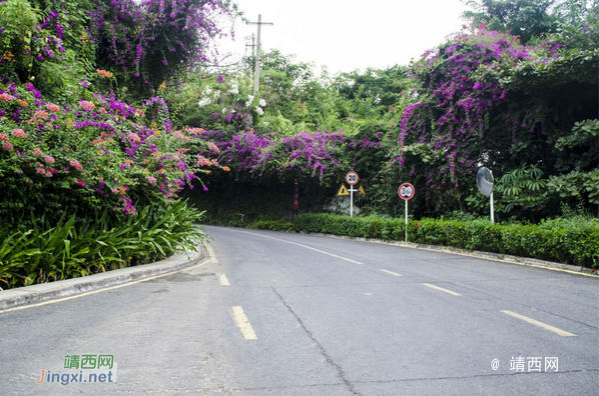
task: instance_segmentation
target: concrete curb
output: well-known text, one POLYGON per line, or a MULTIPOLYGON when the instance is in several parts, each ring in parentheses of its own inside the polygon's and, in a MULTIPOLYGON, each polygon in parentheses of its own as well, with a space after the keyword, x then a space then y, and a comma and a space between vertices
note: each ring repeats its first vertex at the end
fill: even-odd
POLYGON ((82 277, 46 283, 0 291, 0 310, 2 310, 34 304, 71 296, 127 283, 133 281, 140 280, 177 271, 194 265, 207 256, 205 248, 198 252, 178 252, 168 258, 158 262, 100 273, 82 277))
POLYGON ((556 270, 560 270, 587 276, 599 277, 599 274, 592 272, 591 268, 582 267, 554 262, 530 258, 508 255, 504 254, 469 250, 444 246, 420 244, 407 242, 395 241, 390 241, 368 238, 341 236, 329 234, 315 233, 305 233, 301 232, 302 234, 326 237, 335 239, 354 240, 372 243, 409 248, 438 251, 440 252, 454 254, 470 256, 485 259, 505 262, 515 264, 556 270))

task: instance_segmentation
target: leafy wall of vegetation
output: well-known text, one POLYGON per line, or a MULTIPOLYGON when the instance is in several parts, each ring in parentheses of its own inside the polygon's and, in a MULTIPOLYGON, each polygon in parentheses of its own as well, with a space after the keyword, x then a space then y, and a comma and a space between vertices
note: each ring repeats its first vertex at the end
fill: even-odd
POLYGON ((228 3, 217 0, 182 0, 178 2, 117 0, 88 1, 22 0, 0 0, 0 226, 0 287, 12 287, 67 278, 124 266, 141 264, 165 257, 182 248, 197 249, 204 235, 196 224, 201 218, 200 212, 177 198, 181 190, 208 173, 207 169, 221 169, 209 154, 197 158, 198 151, 212 147, 189 129, 173 129, 167 103, 159 95, 167 79, 175 80, 199 60, 205 59, 207 40, 219 33, 213 19, 218 13, 229 13, 228 3))
MULTIPOLYGON (((274 51, 264 55, 259 95, 252 94, 252 58, 229 70, 207 68, 208 41, 222 33, 215 17, 234 14, 236 8, 227 0, 97 0, 5 0, 0 3, 0 234, 2 242, 0 285, 12 286, 61 278, 154 259, 194 236, 203 237, 196 227, 177 232, 178 225, 199 221, 199 211, 186 210, 178 198, 185 193, 213 222, 250 221, 273 217, 289 221, 299 213, 293 210, 293 185, 299 184, 300 212, 323 210, 349 169, 359 172, 367 194, 356 199, 362 215, 398 216, 403 211, 396 193, 398 185, 409 180, 417 189, 410 208, 415 218, 434 217, 459 212, 461 216, 485 216, 489 202, 475 190, 474 174, 479 166, 489 166, 496 176, 496 210, 499 221, 519 219, 532 224, 574 209, 594 216, 599 211, 599 87, 599 3, 577 0, 490 0, 470 2, 473 10, 466 16, 476 22, 409 65, 337 75, 315 74, 312 67, 274 51), (166 231, 149 245, 121 244, 116 237, 121 229, 139 229, 140 241, 157 227, 166 231), (99 248, 79 241, 107 238, 111 246, 99 248), (185 219, 167 215, 178 204, 185 219), (49 253, 58 258, 46 267, 42 264, 49 253), (53 247, 42 242, 47 239, 57 242, 53 247)), ((577 251, 574 244, 569 254, 564 247, 552 258, 590 263, 585 249, 577 259, 567 255, 577 251)), ((442 238, 433 226, 427 238, 442 238)))
MULTIPOLYGON (((368 193, 359 203, 364 213, 399 215, 396 186, 409 180, 418 190, 412 204, 415 217, 436 216, 458 210, 476 215, 485 215, 489 202, 475 188, 474 175, 479 166, 491 168, 496 178, 495 200, 498 220, 521 219, 534 222, 561 215, 562 204, 597 214, 599 210, 599 132, 598 109, 599 11, 577 0, 533 2, 525 0, 473 2, 475 12, 468 14, 477 24, 457 34, 410 65, 331 76, 325 73, 317 77, 309 67, 275 51, 265 54, 259 97, 251 93, 251 57, 243 68, 225 73, 200 73, 192 76, 183 91, 169 90, 176 126, 194 125, 203 128, 205 139, 212 139, 222 151, 219 157, 237 175, 237 179, 296 180, 300 183, 316 175, 324 186, 340 185, 346 170, 357 170, 368 193), (525 21, 535 28, 525 32, 519 28, 525 21)), ((224 199, 222 211, 232 199, 224 199)))
MULTIPOLYGON (((547 220, 537 225, 507 224, 493 224, 485 220, 464 221, 423 218, 417 221, 409 221, 408 226, 408 242, 445 246, 541 259, 595 268, 599 265, 599 220, 579 218, 547 220)), ((405 223, 403 219, 398 219, 375 217, 352 217, 341 215, 317 213, 306 213, 300 215, 293 229, 297 231, 397 241, 404 241, 405 223)), ((290 228, 288 224, 280 223, 270 224, 264 221, 253 225, 257 228, 273 229, 278 227, 284 231, 290 228)))

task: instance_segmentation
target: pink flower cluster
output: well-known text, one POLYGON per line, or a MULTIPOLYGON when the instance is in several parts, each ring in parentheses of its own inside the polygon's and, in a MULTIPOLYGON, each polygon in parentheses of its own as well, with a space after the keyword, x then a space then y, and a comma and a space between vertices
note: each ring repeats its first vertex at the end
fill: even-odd
POLYGON ((4 101, 5 102, 13 101, 17 98, 16 97, 5 92, 4 92, 0 94, 0 100, 4 101))
POLYGON ((16 128, 11 131, 12 135, 19 138, 27 138, 27 136, 23 129, 20 128, 16 128))
POLYGON ((82 166, 77 159, 71 159, 69 163, 71 166, 77 170, 80 170, 84 168, 82 166))
POLYGON ((85 111, 89 112, 93 110, 94 110, 95 106, 94 103, 91 102, 86 100, 81 100, 79 103, 80 107, 85 111))
POLYGON ((52 103, 48 103, 47 105, 46 103, 46 107, 49 111, 54 112, 58 112, 60 111, 60 107, 57 105, 52 103))

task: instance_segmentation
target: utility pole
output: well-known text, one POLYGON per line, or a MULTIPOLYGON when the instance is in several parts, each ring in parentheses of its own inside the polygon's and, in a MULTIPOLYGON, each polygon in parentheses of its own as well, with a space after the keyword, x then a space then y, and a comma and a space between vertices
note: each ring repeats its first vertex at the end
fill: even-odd
POLYGON ((252 37, 248 36, 245 38, 251 38, 251 44, 246 44, 246 47, 251 47, 252 49, 252 55, 254 55, 255 57, 256 38, 255 34, 253 34, 250 36, 252 37))
POLYGON ((261 25, 273 25, 273 23, 267 22, 262 22, 261 14, 258 14, 258 22, 247 22, 247 24, 253 24, 257 25, 257 38, 255 60, 254 88, 253 92, 255 97, 257 95, 259 88, 260 59, 261 53, 261 25))

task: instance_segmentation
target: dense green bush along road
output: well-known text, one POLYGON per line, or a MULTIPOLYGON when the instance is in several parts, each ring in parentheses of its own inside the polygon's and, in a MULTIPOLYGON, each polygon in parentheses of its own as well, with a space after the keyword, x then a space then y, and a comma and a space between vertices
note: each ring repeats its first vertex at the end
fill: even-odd
POLYGON ((1 382, 4 395, 76 393, 119 394, 281 395, 285 394, 306 396, 440 394, 448 395, 547 394, 595 395, 599 370, 599 356, 596 345, 599 324, 597 278, 456 255, 361 242, 268 231, 208 227, 214 256, 200 267, 124 287, 38 307, 0 313, 1 382), (65 355, 108 354, 119 364, 116 383, 34 383, 40 380, 40 370, 75 374, 86 370, 64 369, 65 355))
MULTIPOLYGON (((487 220, 480 219, 468 221, 458 220, 431 219, 427 218, 408 222, 408 241, 416 243, 445 246, 541 259, 595 268, 599 265, 599 220, 579 216, 567 219, 561 218, 543 221, 539 225, 527 224, 492 224, 487 220)), ((311 233, 319 233, 364 238, 372 238, 393 241, 405 241, 405 219, 372 216, 356 217, 326 213, 305 213, 299 215, 296 222, 276 220, 261 220, 237 224, 252 228, 279 231, 295 231, 311 233)))
MULTIPOLYGON (((435 219, 424 219, 408 222, 409 242, 447 246, 543 259, 595 268, 599 263, 599 220, 584 218, 546 220, 537 225, 509 224, 493 224, 485 220, 464 221, 435 219)), ((403 219, 397 219, 370 217, 353 217, 323 213, 300 215, 295 228, 300 231, 390 240, 404 240, 405 223, 403 219)))

